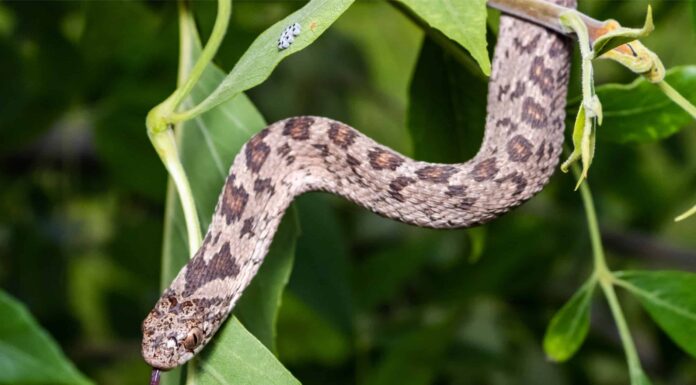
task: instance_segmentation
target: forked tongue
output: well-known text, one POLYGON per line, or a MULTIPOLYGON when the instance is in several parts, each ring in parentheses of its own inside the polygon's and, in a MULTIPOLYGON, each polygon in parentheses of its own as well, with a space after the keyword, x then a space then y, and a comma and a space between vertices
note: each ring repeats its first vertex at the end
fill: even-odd
POLYGON ((155 368, 152 369, 152 370, 150 382, 150 385, 159 385, 160 383, 160 370, 155 368))

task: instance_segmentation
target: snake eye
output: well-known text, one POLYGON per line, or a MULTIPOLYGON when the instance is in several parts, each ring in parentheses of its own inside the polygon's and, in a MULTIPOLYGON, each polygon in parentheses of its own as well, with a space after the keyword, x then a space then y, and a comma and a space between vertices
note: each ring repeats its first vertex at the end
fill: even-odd
POLYGON ((199 346, 203 339, 203 335, 202 331, 198 328, 194 327, 194 328, 190 330, 183 342, 184 347, 188 350, 192 351, 199 346))

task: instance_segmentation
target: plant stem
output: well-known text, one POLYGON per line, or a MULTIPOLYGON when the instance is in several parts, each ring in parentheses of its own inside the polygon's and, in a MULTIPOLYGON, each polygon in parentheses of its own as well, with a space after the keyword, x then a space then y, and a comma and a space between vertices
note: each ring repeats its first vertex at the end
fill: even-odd
POLYGON ((571 11, 577 13, 587 27, 590 37, 590 42, 592 42, 599 36, 605 32, 604 28, 606 23, 595 19, 579 12, 574 9, 565 7, 543 0, 487 0, 487 5, 500 10, 506 13, 514 15, 556 31, 567 35, 573 32, 561 25, 560 17, 563 13, 571 11))
POLYGON ((613 316, 618 329, 620 338, 625 352, 632 385, 638 385, 641 377, 643 374, 638 354, 627 323, 624 316, 614 289, 613 283, 600 280, 600 284, 606 297, 613 316))
POLYGON ((696 205, 694 206, 685 212, 681 214, 674 219, 676 223, 677 222, 683 220, 691 216, 692 215, 696 214, 696 205))
POLYGON ((677 91, 666 82, 663 80, 657 83, 658 87, 675 103, 688 113, 696 120, 696 107, 692 104, 677 91))
MULTIPOLYGON (((638 354, 627 323, 617 297, 613 286, 615 279, 612 273, 608 268, 605 257, 594 204, 589 186, 586 182, 580 185, 580 191, 587 218, 588 230, 591 242, 596 275, 604 293, 616 324, 623 347, 625 352, 632 384, 636 385, 643 374, 638 354)), ((580 175, 580 171, 578 166, 574 164, 572 169, 577 179, 580 175)))
MULTIPOLYGON (((581 196, 585 210, 588 227, 588 230, 592 248, 595 270, 599 279, 611 282, 613 279, 607 266, 600 233, 595 209, 591 192, 587 183, 580 184, 580 190, 581 196)), ((577 178, 580 176, 579 166, 573 164, 573 171, 577 178)))
MULTIPOLYGON (((198 59, 188 75, 186 82, 175 91, 171 97, 172 107, 174 111, 188 95, 200 78, 205 69, 214 57, 224 37, 227 30, 231 13, 231 0, 218 0, 217 14, 214 26, 210 36, 198 59)), ((170 123, 176 123, 181 120, 172 119, 170 123)))
POLYGON ((174 135, 173 130, 169 129, 162 132, 150 133, 150 139, 152 143, 163 162, 174 183, 181 202, 186 224, 190 256, 192 257, 199 247, 202 241, 202 237, 194 199, 184 170, 179 158, 176 141, 174 135))

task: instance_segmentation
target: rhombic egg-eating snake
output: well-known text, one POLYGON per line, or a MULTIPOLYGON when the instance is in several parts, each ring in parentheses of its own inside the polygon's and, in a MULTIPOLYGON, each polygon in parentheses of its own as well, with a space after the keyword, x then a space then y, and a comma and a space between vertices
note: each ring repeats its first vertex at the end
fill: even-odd
MULTIPOLYGON (((323 117, 303 116, 286 119, 270 125, 248 141, 234 160, 202 246, 165 291, 143 323, 142 355, 153 368, 165 370, 183 364, 204 348, 227 317, 262 263, 285 210, 296 196, 309 191, 324 191, 339 195, 380 215, 414 225, 435 228, 458 228, 475 226, 490 221, 526 201, 543 188, 556 167, 562 150, 566 97, 569 72, 570 42, 563 36, 531 23, 509 16, 502 16, 489 86, 486 123, 483 143, 475 158, 460 164, 436 164, 412 160, 381 145, 345 124, 323 117)), ((571 0, 556 0, 560 5, 573 5, 571 0)))

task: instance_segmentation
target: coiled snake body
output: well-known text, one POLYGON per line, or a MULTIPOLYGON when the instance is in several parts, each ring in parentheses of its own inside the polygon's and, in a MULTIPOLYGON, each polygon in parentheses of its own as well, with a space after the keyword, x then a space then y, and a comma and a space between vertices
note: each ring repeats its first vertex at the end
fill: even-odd
POLYGON ((380 145, 347 125, 322 117, 303 116, 287 119, 270 125, 248 141, 234 160, 202 246, 164 293, 143 323, 142 353, 148 363, 156 369, 170 369, 186 362, 204 347, 227 317, 263 261, 282 216, 294 197, 305 192, 319 190, 340 195, 381 215, 414 225, 437 228, 469 227, 489 221, 525 201, 542 189, 555 169, 562 149, 567 84, 569 75, 569 44, 564 38, 541 27, 507 16, 502 16, 489 87, 485 135, 481 149, 473 159, 461 164, 435 164, 412 160, 380 145))

